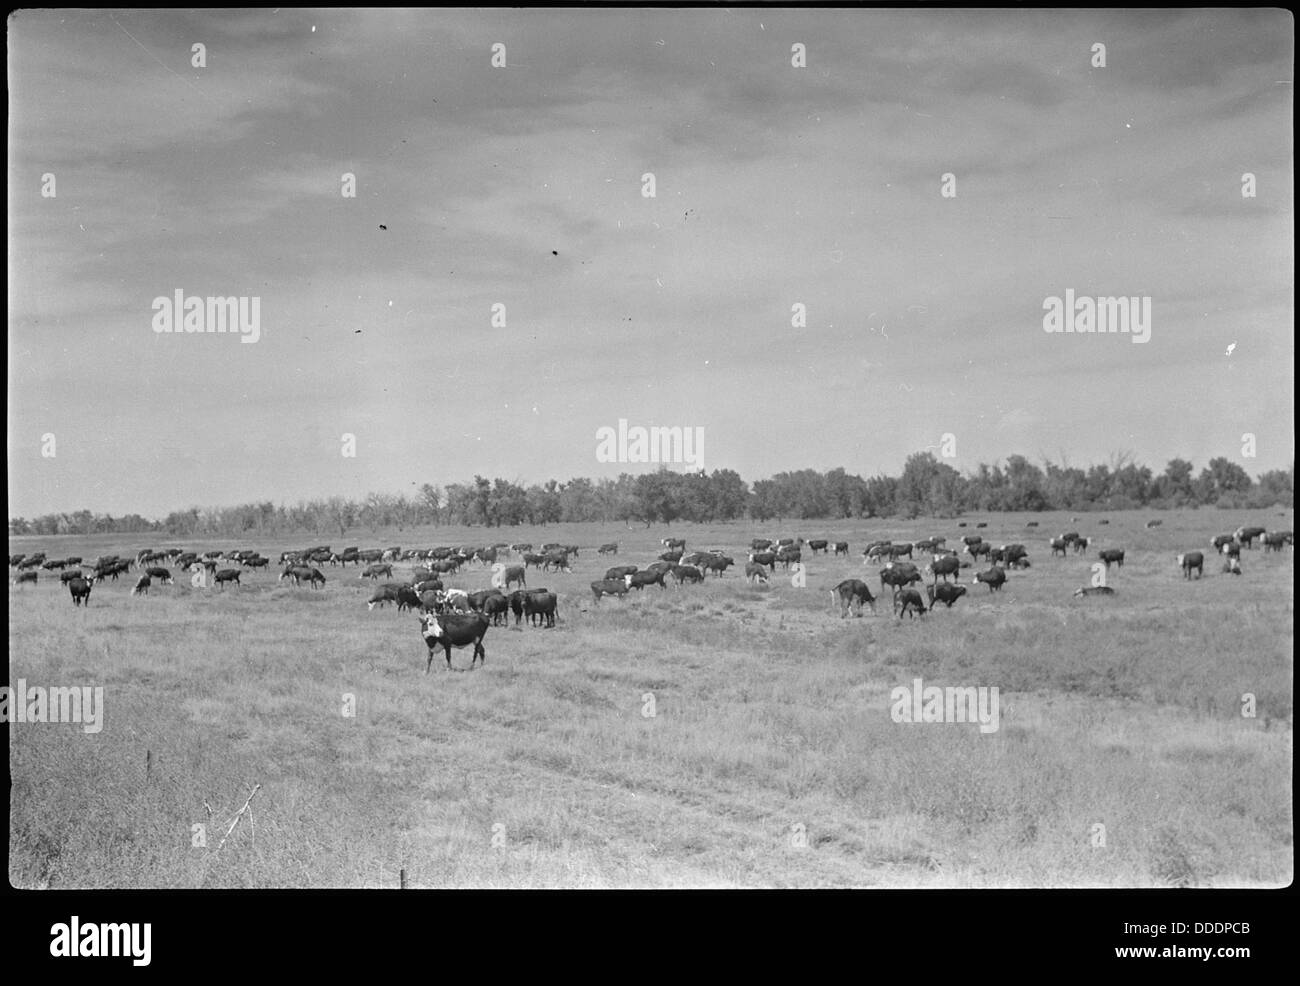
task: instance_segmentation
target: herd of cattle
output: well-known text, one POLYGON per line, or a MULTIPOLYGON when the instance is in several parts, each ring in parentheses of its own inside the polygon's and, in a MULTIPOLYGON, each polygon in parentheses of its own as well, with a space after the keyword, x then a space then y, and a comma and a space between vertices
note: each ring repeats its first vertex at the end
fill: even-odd
MULTIPOLYGON (((429 649, 428 674, 437 648, 443 648, 450 669, 452 647, 474 646, 470 667, 486 660, 482 640, 490 625, 507 625, 512 612, 517 628, 526 617, 531 626, 555 627, 558 607, 557 593, 527 584, 528 570, 569 573, 579 546, 548 543, 535 552, 532 544, 500 543, 478 548, 445 546, 427 549, 349 547, 338 553, 323 545, 279 555, 280 581, 320 589, 327 583, 321 567, 358 566, 361 578, 376 584, 367 602, 369 611, 392 602, 398 611, 419 611, 422 634, 429 649), (444 585, 442 577, 456 574, 472 563, 492 569, 491 587, 473 592, 444 585), (413 564, 404 581, 394 581, 395 563, 413 564)), ((950 609, 968 590, 960 584, 961 570, 983 562, 990 567, 975 573, 970 585, 1001 591, 1009 570, 1030 568, 1028 549, 1021 542, 995 546, 978 534, 962 535, 960 552, 938 536, 915 542, 872 541, 862 552, 865 564, 880 562, 880 592, 891 590, 894 614, 911 618, 941 604, 950 609), (923 568, 914 562, 917 554, 930 556, 923 568), (915 587, 924 581, 929 606, 915 587)), ((253 550, 194 552, 171 548, 142 550, 132 558, 105 556, 84 564, 81 557, 50 559, 43 553, 9 555, 13 586, 37 582, 39 571, 60 572, 75 605, 87 605, 93 585, 139 570, 132 596, 146 596, 153 584, 173 584, 172 566, 191 573, 195 587, 241 585, 241 574, 270 568, 270 559, 253 550)), ((615 565, 589 586, 595 603, 656 584, 663 591, 670 576, 678 586, 703 583, 710 574, 719 579, 737 562, 721 548, 687 553, 685 538, 664 538, 664 552, 643 568, 633 564, 615 565)), ((805 553, 849 557, 849 542, 799 538, 755 539, 750 543, 743 575, 754 584, 768 584, 778 565, 799 574, 805 553)), ((1267 553, 1294 544, 1293 532, 1247 526, 1214 537, 1209 546, 1224 557, 1224 573, 1241 575, 1240 552, 1259 541, 1267 553)), ((875 609, 875 598, 865 580, 850 577, 831 589, 832 605, 838 604, 841 618, 861 614, 864 603, 875 609)), ((1048 541, 1052 557, 1087 553, 1093 539, 1072 530, 1048 541)), ((1205 553, 1191 550, 1176 556, 1184 578, 1203 576, 1205 553)), ((1125 549, 1111 547, 1096 553, 1106 569, 1124 566, 1125 549)), ((1078 589, 1074 596, 1113 595, 1115 590, 1103 584, 1078 589)), ((618 543, 605 543, 596 550, 600 557, 618 555, 618 543)))

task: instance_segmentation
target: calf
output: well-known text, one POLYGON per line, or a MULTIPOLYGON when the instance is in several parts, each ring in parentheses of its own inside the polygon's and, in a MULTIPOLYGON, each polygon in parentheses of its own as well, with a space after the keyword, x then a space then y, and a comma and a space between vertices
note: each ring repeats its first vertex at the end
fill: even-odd
POLYGON ((143 574, 138 580, 135 586, 131 591, 131 595, 147 595, 150 587, 152 583, 149 575, 143 574))
POLYGON ((847 559, 849 552, 849 546, 848 542, 840 541, 833 544, 833 554, 837 556, 844 555, 847 559))
POLYGON ((1081 554, 1085 553, 1091 543, 1091 538, 1080 536, 1075 539, 1073 546, 1076 554, 1081 554))
POLYGON ((765 585, 769 583, 768 571, 764 566, 753 562, 746 564, 745 575, 748 580, 757 583, 761 583, 765 585))
POLYGON ((430 670, 437 646, 442 646, 445 650, 447 670, 451 670, 451 651, 453 647, 460 648, 472 643, 474 648, 470 666, 472 671, 476 660, 481 664, 485 664, 485 650, 482 641, 489 627, 488 618, 480 613, 464 614, 425 614, 420 617, 421 631, 428 647, 428 662, 426 666, 426 675, 430 670))
POLYGON ((625 577, 624 579, 608 579, 591 582, 594 601, 598 604, 602 596, 609 595, 621 597, 627 594, 629 587, 625 577))
POLYGON ((894 604, 899 620, 905 612, 911 620, 918 614, 923 615, 926 611, 921 595, 916 589, 903 589, 894 597, 894 604))
POLYGON ((927 591, 931 610, 935 608, 936 601, 944 603, 948 608, 952 607, 953 603, 966 594, 967 588, 962 585, 945 583, 927 586, 927 591))
POLYGON ((864 602, 870 606, 875 613, 875 599, 872 595, 866 583, 857 579, 846 579, 834 587, 831 591, 831 595, 833 606, 837 600, 840 607, 841 619, 846 618, 852 607, 855 617, 862 617, 862 606, 864 602))
POLYGON ((88 602, 92 587, 92 582, 84 578, 75 578, 68 583, 69 589, 74 606, 84 604, 88 607, 88 602))
POLYGON ((1193 551, 1178 555, 1177 559, 1186 579, 1190 580, 1192 569, 1196 570, 1198 579, 1202 577, 1204 560, 1202 552, 1197 551, 1193 551))
POLYGON ((986 584, 991 592, 1000 590, 1007 580, 1005 570, 995 566, 984 572, 977 573, 971 584, 973 586, 982 583, 986 584))

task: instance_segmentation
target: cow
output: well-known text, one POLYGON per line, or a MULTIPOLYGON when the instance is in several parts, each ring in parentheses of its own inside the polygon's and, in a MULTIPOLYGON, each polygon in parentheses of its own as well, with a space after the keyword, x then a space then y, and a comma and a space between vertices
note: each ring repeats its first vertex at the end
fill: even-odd
POLYGON ((440 601, 438 608, 439 613, 448 610, 467 613, 472 611, 469 601, 469 593, 462 589, 452 588, 438 593, 440 601))
POLYGON ((1007 580, 1005 572, 1002 568, 995 566, 986 571, 977 573, 971 584, 973 586, 983 583, 987 585, 991 593, 1000 590, 1007 580))
POLYGON ((625 596, 630 589, 625 578, 619 579, 608 579, 591 582, 594 601, 598 604, 602 595, 625 596))
POLYGON ((1073 547, 1076 554, 1084 554, 1091 544, 1092 538, 1081 536, 1074 540, 1073 547))
POLYGON ((1222 573, 1227 574, 1242 575, 1239 557, 1231 557, 1226 560, 1222 569, 1222 573))
POLYGON ((604 576, 604 580, 623 580, 626 575, 633 574, 640 570, 637 565, 625 565, 612 567, 608 569, 604 576))
POLYGON ((847 558, 849 554, 849 544, 845 541, 838 541, 833 544, 833 555, 838 556, 842 555, 847 558))
POLYGON ((1262 542, 1265 552, 1282 552, 1285 546, 1289 543, 1293 544, 1293 534, 1289 531, 1273 532, 1264 534, 1262 538, 1262 542))
POLYGON ((75 606, 83 604, 88 607, 89 598, 92 588, 92 582, 84 578, 76 578, 69 581, 68 586, 72 600, 75 606))
POLYGON ((42 568, 48 571, 62 570, 67 567, 68 563, 66 560, 60 559, 53 559, 43 563, 42 568))
POLYGON ((172 584, 173 580, 170 570, 162 567, 151 567, 146 569, 146 573, 163 584, 172 584))
POLYGON ((986 542, 981 541, 967 545, 967 551, 973 560, 977 560, 981 557, 990 558, 993 550, 992 545, 986 542))
POLYGON ((1063 558, 1067 556, 1068 544, 1063 538, 1057 537, 1051 539, 1049 543, 1051 550, 1051 556, 1054 557, 1058 554, 1063 558))
POLYGON ((1253 549, 1253 541, 1265 534, 1267 530, 1263 527, 1253 526, 1248 527, 1244 526, 1235 531, 1235 535, 1240 542, 1248 549, 1253 549))
POLYGON ((1018 543, 1001 546, 1002 557, 1007 565, 1014 565, 1018 560, 1027 557, 1027 550, 1023 544, 1018 543))
POLYGON ((1096 522, 1098 526, 1108 526, 1110 522, 1108 519, 1101 519, 1096 522))
POLYGON ((932 582, 937 582, 940 576, 946 583, 949 575, 958 576, 960 568, 960 559, 954 555, 934 555, 932 564, 926 567, 925 572, 932 577, 932 582))
POLYGON ((241 571, 235 569, 222 569, 215 574, 214 578, 215 582, 220 587, 229 582, 233 582, 237 585, 241 585, 240 580, 241 571))
POLYGON ((367 603, 368 611, 372 611, 376 605, 382 606, 387 602, 397 602, 400 586, 390 583, 386 583, 381 585, 377 585, 367 603))
POLYGON ((816 539, 806 542, 814 555, 827 552, 829 542, 824 539, 816 539))
POLYGON ((490 618, 493 625, 508 625, 509 603, 507 597, 499 592, 495 592, 484 599, 481 608, 481 612, 490 618))
POLYGON ((699 583, 703 581, 704 577, 703 573, 695 566, 683 565, 676 565, 671 569, 672 574, 677 581, 678 586, 686 582, 699 583))
POLYGON ((964 546, 969 547, 972 545, 981 543, 984 538, 980 535, 965 535, 961 539, 964 546))
POLYGON ((895 560, 904 556, 904 555, 910 559, 912 558, 913 548, 913 544, 909 542, 890 544, 888 548, 888 553, 891 558, 895 560))
POLYGON ((544 572, 553 570, 558 571, 571 572, 568 561, 569 557, 568 553, 562 550, 557 550, 549 553, 545 556, 541 567, 544 572))
POLYGON ((420 594, 414 587, 407 585, 397 586, 395 601, 398 611, 422 609, 423 605, 420 594))
MULTIPOLYGON (((702 564, 702 569, 705 573, 714 572, 720 579, 728 567, 734 564, 734 559, 728 556, 713 556, 702 564)), ((794 551, 795 559, 793 560, 798 561, 798 551, 794 551)))
POLYGON ((1038 521, 1030 521, 1026 523, 1026 528, 1036 528, 1040 525, 1038 521))
POLYGON ((1203 574, 1203 563, 1204 561, 1202 552, 1196 551, 1193 551, 1178 555, 1177 560, 1179 565, 1183 572, 1186 579, 1190 581, 1192 569, 1196 570, 1198 580, 1203 574))
MULTIPOLYGON (((1221 553, 1230 558, 1238 558, 1239 560, 1242 544, 1234 539, 1222 546, 1221 553)), ((1266 543, 1266 551, 1268 547, 1266 543)))
POLYGON ((1098 552, 1099 559, 1103 562, 1108 570, 1111 564, 1115 564, 1117 567, 1122 568, 1124 564, 1125 553, 1124 549, 1104 549, 1098 552))
POLYGON ((507 590, 512 583, 517 583, 521 586, 526 587, 526 566, 515 565, 506 567, 504 571, 504 586, 507 590))
POLYGON ((766 566, 774 573, 777 559, 776 553, 771 551, 760 551, 749 554, 749 562, 762 566, 766 566))
POLYGON ((984 529, 988 527, 988 522, 979 522, 975 525, 977 529, 984 529))
POLYGON ((543 624, 547 628, 554 628, 556 623, 558 598, 556 594, 543 590, 527 593, 522 601, 525 614, 529 618, 530 626, 543 624))
POLYGON ((1115 596, 1115 590, 1108 586, 1088 586, 1077 589, 1073 594, 1074 597, 1107 596, 1115 596))
POLYGON ((746 564, 745 573, 745 577, 756 584, 760 582, 765 585, 769 583, 768 571, 763 565, 752 562, 746 564))
POLYGON ((684 553, 683 549, 679 548, 662 553, 658 556, 659 560, 667 562, 671 564, 675 564, 679 563, 684 553))
POLYGON ((497 559, 497 551, 493 548, 482 548, 473 553, 473 560, 478 561, 484 565, 494 564, 497 559))
POLYGON ((839 603, 841 619, 846 618, 852 607, 855 617, 862 617, 862 605, 865 601, 875 613, 875 599, 872 595, 866 583, 858 579, 849 578, 841 582, 831 590, 832 604, 839 603))
POLYGON ((764 551, 772 546, 772 541, 769 539, 754 538, 751 542, 751 549, 754 551, 764 551))
POLYGON ((1155 519, 1147 521, 1145 525, 1146 529, 1153 529, 1162 525, 1163 521, 1159 519, 1155 519))
POLYGON ((887 585, 893 587, 896 595, 898 590, 905 588, 913 583, 922 581, 922 575, 915 565, 910 563, 888 563, 880 572, 881 589, 883 594, 887 585))
POLYGON ((426 667, 426 675, 430 671, 437 647, 442 646, 445 651, 447 669, 451 671, 451 649, 473 644, 473 653, 469 670, 473 670, 476 660, 481 664, 485 664, 485 649, 482 642, 489 627, 489 619, 481 613, 459 614, 443 614, 426 613, 420 616, 421 631, 428 648, 428 661, 426 667))
POLYGON ((662 590, 666 588, 664 580, 664 570, 646 570, 625 575, 624 578, 628 588, 635 588, 639 591, 649 584, 659 584, 662 590))
POLYGON ((957 584, 946 583, 927 585, 927 593, 932 611, 935 607, 936 602, 942 602, 950 609, 955 602, 967 593, 967 587, 957 584))
POLYGON ((384 563, 382 564, 369 564, 362 574, 362 578, 368 578, 376 582, 381 574, 387 579, 392 579, 393 575, 393 568, 391 564, 384 563))
POLYGON ((782 563, 783 567, 788 570, 791 564, 801 562, 801 551, 797 548, 786 547, 778 551, 776 555, 776 560, 782 563))
POLYGON ((131 595, 147 595, 152 583, 150 576, 143 573, 137 581, 136 585, 131 591, 131 595))
POLYGON ((894 596, 894 604, 899 620, 905 612, 911 620, 918 614, 922 615, 927 611, 920 593, 914 589, 903 589, 894 596))
POLYGON ((1235 534, 1219 534, 1212 538, 1211 545, 1216 553, 1220 553, 1225 545, 1233 543, 1236 539, 1235 534))
POLYGON ((598 549, 598 555, 616 555, 618 552, 618 543, 607 543, 601 545, 598 549))
POLYGON ((683 538, 666 538, 661 540, 661 544, 668 549, 679 549, 684 550, 687 541, 683 538))
POLYGON ((21 571, 15 577, 11 578, 11 585, 20 586, 27 583, 38 584, 38 572, 29 570, 28 571, 21 571))

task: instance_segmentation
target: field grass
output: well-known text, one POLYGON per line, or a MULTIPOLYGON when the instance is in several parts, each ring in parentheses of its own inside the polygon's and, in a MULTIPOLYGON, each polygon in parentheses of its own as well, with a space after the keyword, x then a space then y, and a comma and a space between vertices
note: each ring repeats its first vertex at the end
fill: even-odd
MULTIPOLYGON (((414 615, 365 608, 371 584, 331 567, 323 591, 281 587, 274 572, 246 576, 244 588, 193 590, 185 577, 143 599, 128 596, 134 576, 95 587, 89 607, 76 610, 56 578, 10 591, 10 683, 104 686, 104 729, 91 735, 75 724, 12 724, 10 882, 17 887, 397 887, 401 869, 412 887, 1203 887, 1288 885, 1293 876, 1292 761, 1293 555, 1243 551, 1243 576, 1223 576, 1206 542, 1244 522, 1291 529, 1291 511, 1197 511, 1100 515, 1051 514, 970 516, 991 542, 1025 541, 1034 563, 996 595, 976 586, 953 609, 899 622, 884 599, 875 615, 840 620, 827 590, 848 575, 880 584, 860 556, 867 539, 967 534, 950 520, 651 527, 563 525, 537 529, 441 529, 294 538, 291 544, 188 542, 187 549, 254 547, 266 554, 314 543, 413 546, 549 540, 583 546, 571 574, 528 575, 561 597, 556 629, 490 629, 485 667, 472 673, 424 672, 427 652, 414 615), (742 570, 749 538, 777 534, 850 540, 850 559, 808 558, 807 587, 795 588, 779 568, 770 588, 752 588, 735 569, 701 587, 651 589, 594 605, 587 587, 609 564, 653 561, 661 536, 685 536, 689 548, 728 547, 742 570), (986 735, 970 724, 895 724, 889 691, 920 676, 926 684, 1000 687, 1001 728, 986 735), (1127 566, 1110 572, 1115 598, 1072 598, 1089 580, 1096 547, 1124 546, 1127 566), (1100 538, 1085 558, 1050 559, 1046 538, 1069 528, 1100 538), (1173 558, 1187 548, 1207 551, 1205 579, 1185 582, 1173 558), (255 783, 262 786, 223 848, 216 847, 255 783), (595 556, 603 541, 620 542, 616 560, 595 556), (1255 696, 1256 716, 1242 716, 1243 694, 1255 696)), ((10 552, 94 555, 168 545, 164 539, 10 538, 10 552)), ((486 588, 490 573, 473 565, 450 584, 486 588)))

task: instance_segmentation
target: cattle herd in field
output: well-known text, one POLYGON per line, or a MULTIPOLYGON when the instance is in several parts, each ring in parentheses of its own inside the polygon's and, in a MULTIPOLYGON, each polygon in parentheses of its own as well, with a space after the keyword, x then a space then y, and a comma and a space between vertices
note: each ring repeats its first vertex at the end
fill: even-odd
MULTIPOLYGON (((497 543, 487 547, 440 547, 421 549, 347 547, 339 553, 324 545, 280 554, 278 582, 320 589, 328 582, 321 568, 357 567, 359 579, 372 583, 367 609, 392 603, 398 611, 418 611, 429 652, 428 673, 438 648, 443 648, 450 669, 452 647, 474 646, 470 668, 486 659, 482 641, 489 626, 508 625, 511 613, 517 628, 526 617, 530 626, 555 627, 558 608, 557 593, 527 584, 528 571, 569 573, 580 546, 497 543), (476 592, 444 585, 442 576, 457 575, 470 564, 492 569, 491 586, 476 592), (410 564, 396 581, 395 566, 410 564)), ((941 535, 914 542, 871 541, 861 552, 865 565, 879 564, 880 592, 890 591, 895 615, 913 617, 941 605, 950 608, 968 592, 961 573, 978 563, 989 567, 974 573, 969 585, 1000 592, 1012 571, 1031 568, 1028 548, 1022 543, 994 545, 975 532, 959 536, 961 548, 949 547, 941 535)), ((104 556, 85 563, 80 556, 49 560, 43 552, 9 555, 12 587, 37 582, 40 572, 59 572, 75 606, 87 605, 94 585, 138 572, 131 596, 146 596, 154 585, 174 584, 173 570, 189 573, 194 586, 242 587, 241 576, 271 569, 271 560, 252 550, 194 552, 170 548, 140 550, 134 557, 104 556)), ((664 591, 670 578, 676 586, 699 585, 711 576, 720 580, 737 561, 723 549, 687 552, 685 538, 665 538, 658 558, 642 567, 635 564, 614 565, 590 585, 594 605, 606 597, 620 598, 653 585, 664 591)), ((742 574, 753 585, 768 584, 778 565, 798 576, 806 554, 849 557, 849 542, 788 537, 751 540, 742 574)), ((1265 552, 1279 552, 1294 544, 1293 532, 1245 526, 1214 537, 1207 547, 1224 559, 1222 573, 1241 575, 1241 551, 1260 543, 1265 552)), ((866 581, 850 577, 829 590, 842 618, 862 614, 863 603, 875 610, 875 597, 866 581)), ((1094 539, 1073 530, 1047 540, 1052 557, 1087 556, 1094 539)), ((1199 549, 1177 554, 1177 566, 1185 579, 1203 576, 1207 555, 1199 549)), ((1106 570, 1124 567, 1126 551, 1121 547, 1105 547, 1095 554, 1106 570)), ((1114 589, 1101 583, 1076 589, 1074 596, 1114 595, 1114 589)), ((618 555, 618 543, 603 543, 596 552, 602 558, 618 555)))

